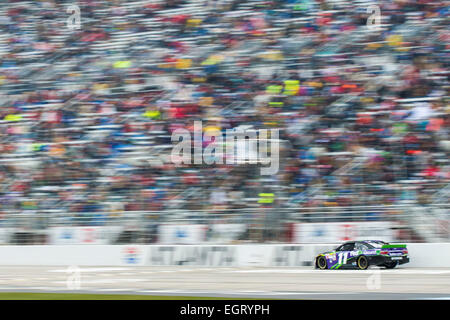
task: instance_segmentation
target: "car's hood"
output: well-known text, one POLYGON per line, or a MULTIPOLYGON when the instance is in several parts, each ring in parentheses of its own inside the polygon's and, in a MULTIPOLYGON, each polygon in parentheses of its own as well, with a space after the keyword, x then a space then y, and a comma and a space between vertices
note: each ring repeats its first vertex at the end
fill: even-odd
POLYGON ((334 254, 336 251, 334 250, 330 250, 332 251, 323 252, 318 255, 334 254))

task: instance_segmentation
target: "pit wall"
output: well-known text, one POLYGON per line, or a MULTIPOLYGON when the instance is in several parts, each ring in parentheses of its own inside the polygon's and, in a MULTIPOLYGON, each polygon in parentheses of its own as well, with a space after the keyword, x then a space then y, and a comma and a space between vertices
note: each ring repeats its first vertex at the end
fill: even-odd
MULTIPOLYGON (((0 265, 40 265, 79 266, 179 266, 240 267, 312 267, 314 258, 317 253, 334 249, 338 244, 273 245, 267 244, 251 244, 247 245, 46 245, 16 246, 0 246, 0 265)), ((408 243, 407 247, 409 251, 410 263, 402 265, 402 268, 421 267, 450 268, 450 243, 408 243)))

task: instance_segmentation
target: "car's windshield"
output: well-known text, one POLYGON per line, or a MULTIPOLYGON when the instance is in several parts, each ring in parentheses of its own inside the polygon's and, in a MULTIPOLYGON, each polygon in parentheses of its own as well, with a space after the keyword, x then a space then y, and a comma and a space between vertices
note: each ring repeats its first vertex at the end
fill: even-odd
POLYGON ((382 241, 368 241, 364 243, 370 248, 380 248, 387 243, 384 242, 382 241))
POLYGON ((355 243, 346 243, 336 248, 336 251, 350 251, 354 249, 355 243))

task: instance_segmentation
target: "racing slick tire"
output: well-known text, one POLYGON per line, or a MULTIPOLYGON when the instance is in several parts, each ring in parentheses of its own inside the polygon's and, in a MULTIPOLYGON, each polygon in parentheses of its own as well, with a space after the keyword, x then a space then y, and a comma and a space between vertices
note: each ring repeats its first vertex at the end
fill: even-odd
POLYGON ((368 257, 363 256, 359 256, 357 260, 357 265, 358 269, 362 270, 366 270, 369 266, 369 262, 367 258, 368 257))
POLYGON ((317 263, 316 263, 318 268, 322 270, 327 269, 327 265, 326 260, 324 256, 321 256, 317 258, 317 263))
POLYGON ((391 269, 395 268, 398 264, 398 262, 397 261, 393 261, 391 262, 385 263, 384 265, 387 269, 391 269))

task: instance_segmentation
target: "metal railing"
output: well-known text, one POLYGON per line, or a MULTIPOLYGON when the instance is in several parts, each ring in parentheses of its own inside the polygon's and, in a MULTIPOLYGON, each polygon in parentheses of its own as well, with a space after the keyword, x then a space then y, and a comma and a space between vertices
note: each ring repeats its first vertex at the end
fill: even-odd
POLYGON ((450 220, 450 204, 434 204, 429 206, 405 205, 372 206, 328 207, 274 208, 269 207, 236 209, 186 210, 173 209, 160 211, 98 212, 93 213, 85 212, 66 212, 59 210, 23 212, 11 212, 3 216, 0 220, 0 243, 5 244, 36 244, 51 243, 54 229, 69 230, 78 228, 103 230, 103 238, 107 239, 106 243, 112 244, 135 243, 156 243, 161 236, 160 226, 199 225, 209 232, 209 238, 214 238, 217 225, 240 229, 239 234, 228 240, 216 238, 227 243, 231 241, 276 242, 280 243, 289 242, 289 226, 295 223, 301 223, 376 222, 391 222, 399 228, 403 228, 416 233, 416 238, 420 241, 450 241, 450 231, 448 227, 450 220))

